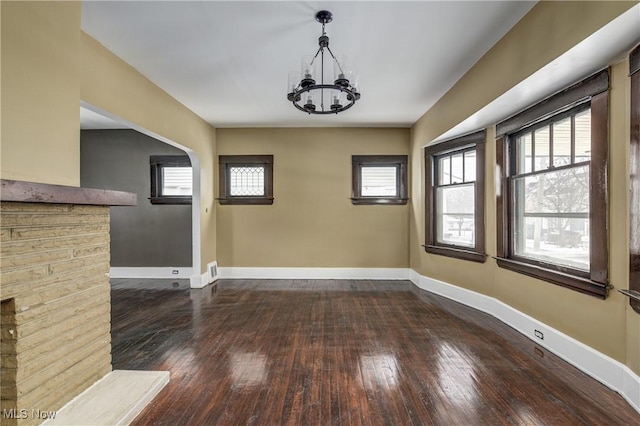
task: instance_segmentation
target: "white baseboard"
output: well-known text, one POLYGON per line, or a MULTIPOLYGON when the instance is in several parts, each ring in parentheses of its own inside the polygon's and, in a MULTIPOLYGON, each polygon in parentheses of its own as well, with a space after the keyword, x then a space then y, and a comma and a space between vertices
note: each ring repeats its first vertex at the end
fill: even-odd
POLYGON ((192 274, 192 267, 110 267, 110 278, 119 278, 162 279, 169 279, 173 278, 178 279, 183 279, 190 278, 192 274))
POLYGON ((417 287, 442 296, 489 314, 515 329, 539 345, 545 348, 620 394, 634 409, 640 413, 640 377, 625 365, 557 330, 535 319, 494 298, 438 280, 423 276, 413 270, 409 271, 410 279, 417 287), (534 329, 542 332, 544 336, 544 341, 534 337, 534 329))
POLYGON ((199 275, 192 275, 190 278, 190 288, 194 288, 194 289, 207 287, 206 286, 209 284, 209 280, 208 273, 206 272, 199 275))
POLYGON ((203 288, 219 279, 219 277, 217 261, 214 261, 207 264, 207 270, 203 273, 199 275, 192 275, 190 278, 190 287, 196 289, 203 288))
POLYGON ((295 268, 297 267, 287 268, 233 267, 218 267, 219 278, 236 279, 359 279, 382 280, 409 280, 409 270, 406 268, 295 268))

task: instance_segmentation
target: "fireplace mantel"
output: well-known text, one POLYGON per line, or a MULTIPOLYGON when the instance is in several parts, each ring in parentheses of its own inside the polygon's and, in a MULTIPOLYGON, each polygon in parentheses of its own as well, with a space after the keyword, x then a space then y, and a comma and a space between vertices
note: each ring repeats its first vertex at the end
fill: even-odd
POLYGON ((3 413, 2 424, 9 426, 28 426, 40 424, 44 419, 33 413, 54 412, 111 372, 110 299, 109 271, 110 267, 110 211, 112 206, 133 206, 137 204, 137 195, 133 193, 0 179, 0 279, 2 283, 0 294, 2 321, 0 325, 2 365, 0 371, 1 386, 0 409, 3 413))
POLYGON ((137 198, 136 194, 127 192, 97 189, 29 182, 2 179, 0 182, 1 187, 0 194, 1 201, 12 202, 45 203, 88 205, 119 206, 133 206, 137 204, 137 198))

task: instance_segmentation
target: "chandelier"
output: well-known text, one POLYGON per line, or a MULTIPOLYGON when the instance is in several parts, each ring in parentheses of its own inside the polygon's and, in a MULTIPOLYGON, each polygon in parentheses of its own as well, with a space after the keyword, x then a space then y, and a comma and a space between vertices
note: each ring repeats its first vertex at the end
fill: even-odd
POLYGON ((288 90, 287 98, 298 109, 309 114, 336 114, 352 107, 361 96, 351 72, 346 66, 346 62, 342 57, 340 62, 329 48, 329 39, 325 31, 325 24, 331 22, 333 17, 331 12, 323 10, 316 13, 315 19, 322 24, 322 34, 319 38, 319 48, 314 56, 305 56, 302 60, 301 73, 295 72, 289 73, 288 90), (333 83, 325 83, 325 50, 329 53, 333 63, 333 83), (319 82, 316 80, 319 75, 319 82))

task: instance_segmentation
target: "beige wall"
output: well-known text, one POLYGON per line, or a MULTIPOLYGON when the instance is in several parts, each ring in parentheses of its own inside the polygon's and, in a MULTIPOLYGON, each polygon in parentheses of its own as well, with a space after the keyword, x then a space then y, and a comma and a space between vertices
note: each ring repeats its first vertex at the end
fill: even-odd
MULTIPOLYGON (((413 199, 423 199, 424 188, 414 183, 423 181, 422 149, 424 145, 457 124, 584 39, 636 3, 608 2, 541 2, 484 57, 429 111, 412 128, 411 144, 414 188, 413 199)), ((424 238, 424 214, 421 203, 414 203, 411 213, 410 232, 411 266, 422 274, 494 297, 614 358, 640 374, 640 316, 631 312, 627 299, 615 291, 604 301, 497 267, 492 257, 484 264, 476 264, 424 253, 420 245, 424 238)), ((628 62, 613 65, 611 78, 610 135, 610 279, 615 288, 628 288, 628 189, 629 99, 628 62)), ((487 253, 496 256, 495 162, 494 127, 488 127, 486 191, 487 253)))
POLYGON ((1 11, 1 94, 1 157, 0 177, 9 179, 79 186, 79 55, 81 2, 12 2, 2 1, 0 5, 1 11))
POLYGON ((154 84, 132 67, 113 54, 86 33, 82 32, 80 49, 81 67, 80 99, 146 130, 147 134, 170 140, 196 155, 200 166, 200 201, 201 272, 206 270, 206 263, 216 260, 216 221, 213 194, 214 179, 213 174, 216 151, 216 140, 215 129, 154 84))
POLYGON ((326 267, 408 268, 408 206, 372 205, 351 205, 351 154, 408 154, 409 129, 367 129, 305 128, 301 129, 217 129, 218 155, 245 154, 274 154, 274 204, 265 206, 229 205, 218 207, 218 259, 221 266, 252 267, 326 267))
POLYGON ((79 108, 81 100, 147 131, 150 135, 174 142, 197 156, 201 170, 201 204, 200 209, 201 271, 205 271, 206 263, 216 259, 215 210, 213 200, 213 159, 215 155, 215 129, 87 35, 81 31, 81 2, 3 2, 1 8, 2 78, 1 82, 2 98, 1 178, 78 186, 80 182, 79 108))

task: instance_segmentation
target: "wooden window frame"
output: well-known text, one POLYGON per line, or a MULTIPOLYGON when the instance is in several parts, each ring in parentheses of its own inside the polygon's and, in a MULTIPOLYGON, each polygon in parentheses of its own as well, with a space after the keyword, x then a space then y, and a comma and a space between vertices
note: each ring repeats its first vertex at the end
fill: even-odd
POLYGON ((634 206, 640 205, 640 44, 631 51, 629 58, 629 69, 631 89, 630 120, 630 157, 629 161, 630 171, 630 242, 629 248, 630 260, 629 278, 630 304, 634 311, 640 314, 640 269, 640 213, 634 206))
POLYGON ((219 155, 219 196, 218 200, 221 205, 272 205, 274 200, 273 195, 273 155, 219 155), (230 172, 231 166, 238 167, 247 167, 264 166, 264 195, 260 196, 234 196, 230 195, 230 172))
POLYGON ((610 287, 608 273, 608 183, 607 176, 608 154, 609 70, 605 69, 509 118, 496 125, 496 157, 500 182, 500 186, 497 196, 497 266, 603 299, 607 298, 610 287), (590 226, 590 271, 583 276, 572 269, 552 264, 514 258, 511 189, 511 178, 514 174, 513 149, 514 139, 510 136, 521 130, 549 119, 584 103, 590 103, 591 113, 591 138, 589 228, 590 226))
POLYGON ((186 155, 180 155, 176 156, 170 155, 154 155, 150 157, 150 195, 149 199, 152 204, 169 205, 192 204, 192 196, 176 195, 162 195, 163 179, 162 169, 166 167, 192 167, 189 157, 186 155))
POLYGON ((424 249, 428 253, 481 263, 485 262, 487 257, 485 250, 485 148, 486 132, 483 130, 424 148, 425 164, 425 240, 424 249), (475 209, 475 247, 456 246, 437 242, 436 235, 437 220, 436 209, 436 162, 437 157, 450 153, 463 150, 472 147, 476 150, 475 209))
POLYGON ((352 195, 351 200, 353 205, 372 205, 376 204, 389 205, 406 205, 408 201, 408 174, 407 169, 408 159, 408 155, 352 155, 352 195), (389 167, 396 167, 396 196, 392 197, 374 196, 363 196, 361 192, 361 168, 370 166, 389 167))

